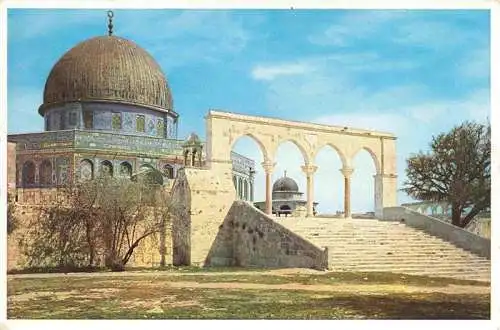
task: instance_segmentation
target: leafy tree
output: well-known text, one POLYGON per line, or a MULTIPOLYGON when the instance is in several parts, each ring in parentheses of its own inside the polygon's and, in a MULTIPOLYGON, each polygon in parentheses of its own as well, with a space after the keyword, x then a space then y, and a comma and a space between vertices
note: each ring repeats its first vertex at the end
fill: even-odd
POLYGON ((491 185, 491 125, 484 125, 472 122, 467 122, 455 127, 449 133, 442 133, 432 138, 431 147, 431 152, 425 153, 421 152, 410 157, 407 161, 407 180, 403 189, 406 193, 415 198, 423 201, 446 202, 451 205, 452 215, 452 224, 464 228, 480 212, 490 207, 491 185))
POLYGON ((158 233, 162 235, 169 215, 169 203, 168 196, 162 186, 149 184, 140 179, 133 181, 122 178, 105 177, 94 180, 79 183, 74 186, 65 188, 61 195, 65 196, 62 202, 47 206, 33 222, 32 239, 24 241, 25 250, 30 266, 93 267, 103 264, 113 270, 123 270, 141 241, 150 236, 158 233))

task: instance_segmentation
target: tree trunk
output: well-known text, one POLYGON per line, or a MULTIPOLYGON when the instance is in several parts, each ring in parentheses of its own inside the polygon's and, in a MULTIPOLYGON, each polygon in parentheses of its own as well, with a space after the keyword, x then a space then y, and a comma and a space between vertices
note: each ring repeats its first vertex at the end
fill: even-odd
POLYGON ((461 225, 461 216, 460 205, 457 203, 452 203, 452 224, 459 227, 463 227, 461 225))
POLYGON ((466 216, 462 221, 462 226, 460 227, 464 228, 469 224, 480 211, 480 209, 474 207, 466 216))
POLYGON ((165 243, 166 245, 165 228, 165 221, 163 217, 162 218, 162 219, 160 227, 160 257, 161 255, 160 263, 160 267, 165 267, 165 258, 166 248, 165 243))
POLYGON ((129 260, 133 253, 135 248, 139 245, 140 241, 154 233, 155 232, 150 232, 148 233, 147 233, 138 238, 129 248, 125 255, 122 259, 122 264, 125 265, 129 260))

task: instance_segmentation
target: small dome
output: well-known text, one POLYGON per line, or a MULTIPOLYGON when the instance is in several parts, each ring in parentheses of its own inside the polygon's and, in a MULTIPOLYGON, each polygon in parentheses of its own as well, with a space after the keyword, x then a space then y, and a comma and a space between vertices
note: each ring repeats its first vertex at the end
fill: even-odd
POLYGON ((190 146, 201 145, 201 141, 199 137, 196 133, 195 134, 194 132, 189 135, 184 144, 186 146, 190 146))
POLYGON ((81 42, 64 54, 53 67, 46 81, 42 106, 40 106, 39 113, 43 115, 47 107, 56 104, 78 101, 107 101, 145 106, 162 111, 173 111, 173 105, 172 96, 166 78, 157 62, 143 49, 133 42, 117 36, 99 36, 81 42))
POLYGON ((299 189, 297 183, 291 178, 284 176, 276 181, 273 185, 273 192, 299 192, 299 189))

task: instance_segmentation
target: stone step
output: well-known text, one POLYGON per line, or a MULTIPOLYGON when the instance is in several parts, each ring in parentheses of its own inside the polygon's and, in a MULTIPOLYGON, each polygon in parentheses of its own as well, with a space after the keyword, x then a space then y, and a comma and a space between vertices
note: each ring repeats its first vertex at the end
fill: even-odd
POLYGON ((388 244, 373 243, 369 245, 357 242, 344 242, 342 245, 341 242, 335 242, 321 241, 309 239, 312 242, 317 245, 323 246, 327 246, 333 249, 337 248, 340 249, 345 249, 347 248, 355 250, 370 250, 382 248, 393 249, 400 251, 413 251, 419 249, 429 249, 443 251, 453 251, 456 249, 459 251, 466 251, 461 249, 450 244, 428 243, 421 242, 417 243, 411 243, 407 244, 399 243, 386 243, 388 244))
POLYGON ((392 250, 380 251, 370 251, 370 253, 361 251, 349 252, 336 251, 329 249, 329 255, 331 258, 344 259, 351 259, 355 260, 360 259, 400 259, 406 260, 411 259, 430 259, 442 261, 445 260, 451 260, 474 261, 489 262, 488 259, 472 255, 449 252, 442 254, 436 254, 432 252, 404 253, 392 250))
POLYGON ((461 264, 486 266, 490 267, 492 263, 488 260, 485 260, 469 258, 458 259, 458 258, 449 259, 447 258, 436 258, 432 256, 420 256, 416 257, 412 256, 403 259, 396 256, 359 256, 347 257, 331 256, 330 254, 329 260, 331 261, 349 263, 377 263, 382 264, 405 263, 427 263, 431 265, 438 264, 436 265, 445 264, 457 265, 461 264))
POLYGON ((382 232, 384 233, 372 232, 367 233, 359 232, 353 233, 351 232, 319 231, 303 231, 291 230, 295 233, 302 235, 307 235, 323 237, 334 238, 389 238, 393 239, 402 238, 426 238, 441 239, 441 238, 424 233, 414 233, 402 231, 403 232, 382 232))
POLYGON ((422 261, 412 262, 372 262, 366 261, 352 262, 341 260, 330 260, 330 264, 333 266, 344 267, 357 267, 362 268, 366 267, 378 269, 390 269, 403 268, 414 269, 412 268, 420 269, 424 268, 433 269, 469 269, 479 271, 479 270, 486 271, 490 271, 490 266, 486 264, 486 265, 466 263, 434 263, 422 261))
POLYGON ((342 256, 330 254, 329 259, 332 260, 336 260, 344 262, 381 262, 385 263, 392 262, 416 262, 427 261, 431 263, 450 263, 455 264, 459 263, 478 264, 491 266, 490 260, 484 259, 466 258, 462 258, 451 255, 447 257, 437 257, 433 255, 413 255, 405 257, 402 257, 398 255, 351 255, 353 256, 346 255, 342 256))
POLYGON ((387 222, 370 219, 345 219, 277 218, 276 222, 282 225, 318 246, 329 248, 329 260, 333 270, 358 271, 376 271, 456 278, 489 281, 490 277, 491 261, 456 246, 451 243, 400 222, 387 222))
POLYGON ((429 237, 430 238, 418 237, 395 237, 397 238, 389 237, 385 238, 370 237, 372 238, 354 237, 327 237, 319 235, 318 236, 309 234, 310 235, 300 235, 303 237, 320 241, 344 242, 345 241, 349 242, 370 243, 378 242, 387 243, 392 243, 390 242, 399 243, 406 243, 404 242, 418 243, 425 242, 441 244, 453 244, 440 239, 429 237))
POLYGON ((469 262, 472 261, 479 261, 487 263, 491 263, 488 259, 472 255, 466 254, 449 253, 443 254, 436 254, 432 252, 424 253, 425 252, 415 253, 406 253, 404 254, 396 252, 390 251, 370 251, 370 253, 361 253, 341 252, 329 250, 329 254, 330 258, 333 258, 345 260, 374 259, 372 260, 383 259, 389 259, 387 260, 396 259, 401 259, 405 260, 410 259, 432 259, 441 261, 446 260, 452 261, 453 260, 460 260, 469 262))
MULTIPOLYGON (((352 271, 360 271, 383 272, 389 272, 398 273, 402 272, 415 271, 422 272, 424 265, 409 265, 395 266, 391 266, 359 265, 354 265, 334 264, 329 265, 333 270, 352 271)), ((425 267, 429 269, 428 274, 439 274, 448 273, 452 274, 463 273, 487 273, 490 271, 488 269, 476 268, 458 267, 454 267, 451 266, 447 267, 425 267)))

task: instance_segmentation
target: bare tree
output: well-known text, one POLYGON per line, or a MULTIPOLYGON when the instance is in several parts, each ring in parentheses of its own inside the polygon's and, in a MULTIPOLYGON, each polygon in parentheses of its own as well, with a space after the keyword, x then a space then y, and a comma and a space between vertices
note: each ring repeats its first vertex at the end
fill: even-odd
POLYGON ((128 179, 104 177, 95 180, 79 183, 74 186, 63 189, 64 202, 45 207, 33 224, 34 232, 34 237, 30 242, 26 241, 26 253, 32 265, 42 265, 55 264, 60 267, 69 266, 79 267, 100 265, 103 261, 105 266, 115 270, 123 270, 142 240, 150 236, 161 232, 168 220, 169 208, 169 201, 168 194, 162 186, 150 184, 141 180, 132 181, 128 179))
POLYGON ((421 153, 411 156, 407 161, 407 180, 403 189, 406 193, 415 198, 426 201, 445 202, 451 204, 452 212, 452 224, 464 228, 480 212, 490 207, 491 187, 491 126, 468 122, 453 128, 450 132, 440 134, 432 139, 431 152, 427 153, 421 153))

